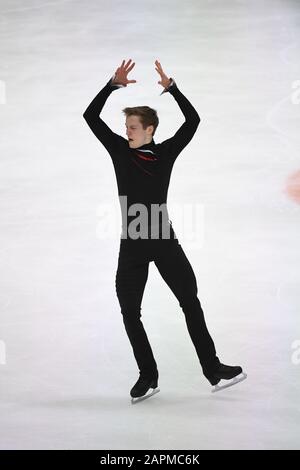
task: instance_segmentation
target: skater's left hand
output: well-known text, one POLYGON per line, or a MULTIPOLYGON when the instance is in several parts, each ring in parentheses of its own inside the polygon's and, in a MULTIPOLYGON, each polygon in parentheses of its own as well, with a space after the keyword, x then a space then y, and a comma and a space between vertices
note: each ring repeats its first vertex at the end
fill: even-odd
POLYGON ((128 80, 127 76, 128 74, 133 68, 135 66, 135 62, 133 62, 130 58, 126 64, 125 65, 125 60, 123 60, 121 65, 117 68, 113 82, 113 84, 121 84, 126 87, 127 85, 128 84, 132 83, 136 83, 136 80, 128 80))
POLYGON ((165 88, 166 88, 170 85, 171 81, 171 79, 167 77, 167 76, 164 72, 159 61, 157 60, 155 61, 156 67, 156 69, 159 74, 162 80, 158 81, 158 84, 160 84, 165 88))

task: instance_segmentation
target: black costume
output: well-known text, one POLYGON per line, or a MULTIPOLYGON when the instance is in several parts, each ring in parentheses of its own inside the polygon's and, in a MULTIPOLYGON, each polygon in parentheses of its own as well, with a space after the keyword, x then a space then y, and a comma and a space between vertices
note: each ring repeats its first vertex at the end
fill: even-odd
MULTIPOLYGON (((148 238, 131 238, 128 231, 129 225, 136 216, 128 215, 121 203, 122 221, 122 232, 115 283, 124 323, 141 376, 158 378, 157 366, 147 336, 140 318, 140 313, 143 294, 148 275, 149 262, 153 260, 161 275, 176 297, 184 313, 188 331, 194 345, 205 376, 212 382, 212 378, 220 363, 211 337, 207 329, 201 305, 197 295, 197 282, 192 268, 176 236, 166 211, 164 220, 158 223, 160 229, 158 238, 151 238, 150 229, 158 224, 148 218, 148 238), (165 229, 170 230, 170 236, 165 239, 163 235, 165 229)), ((151 214, 151 204, 166 204, 170 177, 173 165, 178 155, 191 140, 200 122, 198 113, 185 96, 181 93, 173 78, 168 88, 161 93, 168 92, 173 95, 185 117, 185 121, 174 136, 158 144, 151 142, 135 149, 130 147, 128 140, 118 135, 111 130, 99 115, 107 99, 113 90, 123 86, 113 84, 113 76, 87 107, 83 115, 88 125, 110 154, 116 174, 119 197, 127 195, 127 207, 137 203, 145 204, 151 214)))

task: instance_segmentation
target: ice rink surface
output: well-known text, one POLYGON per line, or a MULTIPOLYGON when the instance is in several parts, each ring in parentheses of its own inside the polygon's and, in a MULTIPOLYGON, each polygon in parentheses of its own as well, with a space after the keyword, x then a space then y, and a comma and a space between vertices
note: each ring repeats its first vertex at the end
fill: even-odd
POLYGON ((300 445, 300 241, 300 151, 300 4, 297 0, 211 1, 78 1, 1 0, 0 16, 0 192, 0 314, 0 449, 299 449, 300 445), (137 83, 111 93, 101 117, 118 134, 126 137, 122 107, 148 105, 157 109, 160 121, 154 140, 158 143, 173 135, 184 119, 172 95, 162 94, 153 62, 157 59, 198 111, 202 121, 193 139, 175 161, 167 200, 174 227, 197 276, 198 294, 221 361, 229 364, 241 364, 249 379, 216 395, 203 375, 177 300, 151 263, 142 306, 142 318, 158 364, 160 393, 132 407, 128 393, 139 375, 122 320, 114 284, 119 245, 118 220, 113 234, 103 237, 103 207, 116 217, 119 213, 115 174, 109 155, 84 122, 83 111, 121 63, 130 58, 137 63, 130 75, 137 83), (182 206, 200 207, 200 226, 193 241, 180 231, 182 206))

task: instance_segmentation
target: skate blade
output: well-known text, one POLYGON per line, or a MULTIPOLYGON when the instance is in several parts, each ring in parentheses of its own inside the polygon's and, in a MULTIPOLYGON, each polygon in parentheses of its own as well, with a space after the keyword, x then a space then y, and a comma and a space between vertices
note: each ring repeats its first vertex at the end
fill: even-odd
POLYGON ((141 397, 132 398, 131 401, 132 404, 134 404, 147 399, 148 398, 149 398, 160 391, 159 387, 154 389, 151 389, 153 390, 149 393, 141 397))
POLYGON ((221 386, 217 385, 212 389, 212 393, 214 393, 237 384, 238 383, 243 381, 247 378, 247 374, 245 373, 241 373, 240 375, 233 378, 230 382, 226 384, 221 386))

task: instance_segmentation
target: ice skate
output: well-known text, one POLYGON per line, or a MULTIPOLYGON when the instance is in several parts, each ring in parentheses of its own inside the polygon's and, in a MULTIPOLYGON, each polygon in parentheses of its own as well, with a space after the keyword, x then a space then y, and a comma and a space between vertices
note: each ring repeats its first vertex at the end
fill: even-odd
POLYGON ((214 387, 211 392, 214 393, 237 384, 247 378, 247 374, 243 372, 242 368, 239 366, 231 366, 225 365, 220 363, 218 367, 213 376, 209 378, 210 383, 215 386, 214 387), (222 380, 229 380, 231 381, 222 385, 217 384, 222 380))
POLYGON ((148 398, 149 398, 160 391, 158 387, 158 378, 154 378, 145 377, 140 375, 139 379, 131 390, 130 392, 131 398, 132 396, 131 403, 134 404, 148 398))

